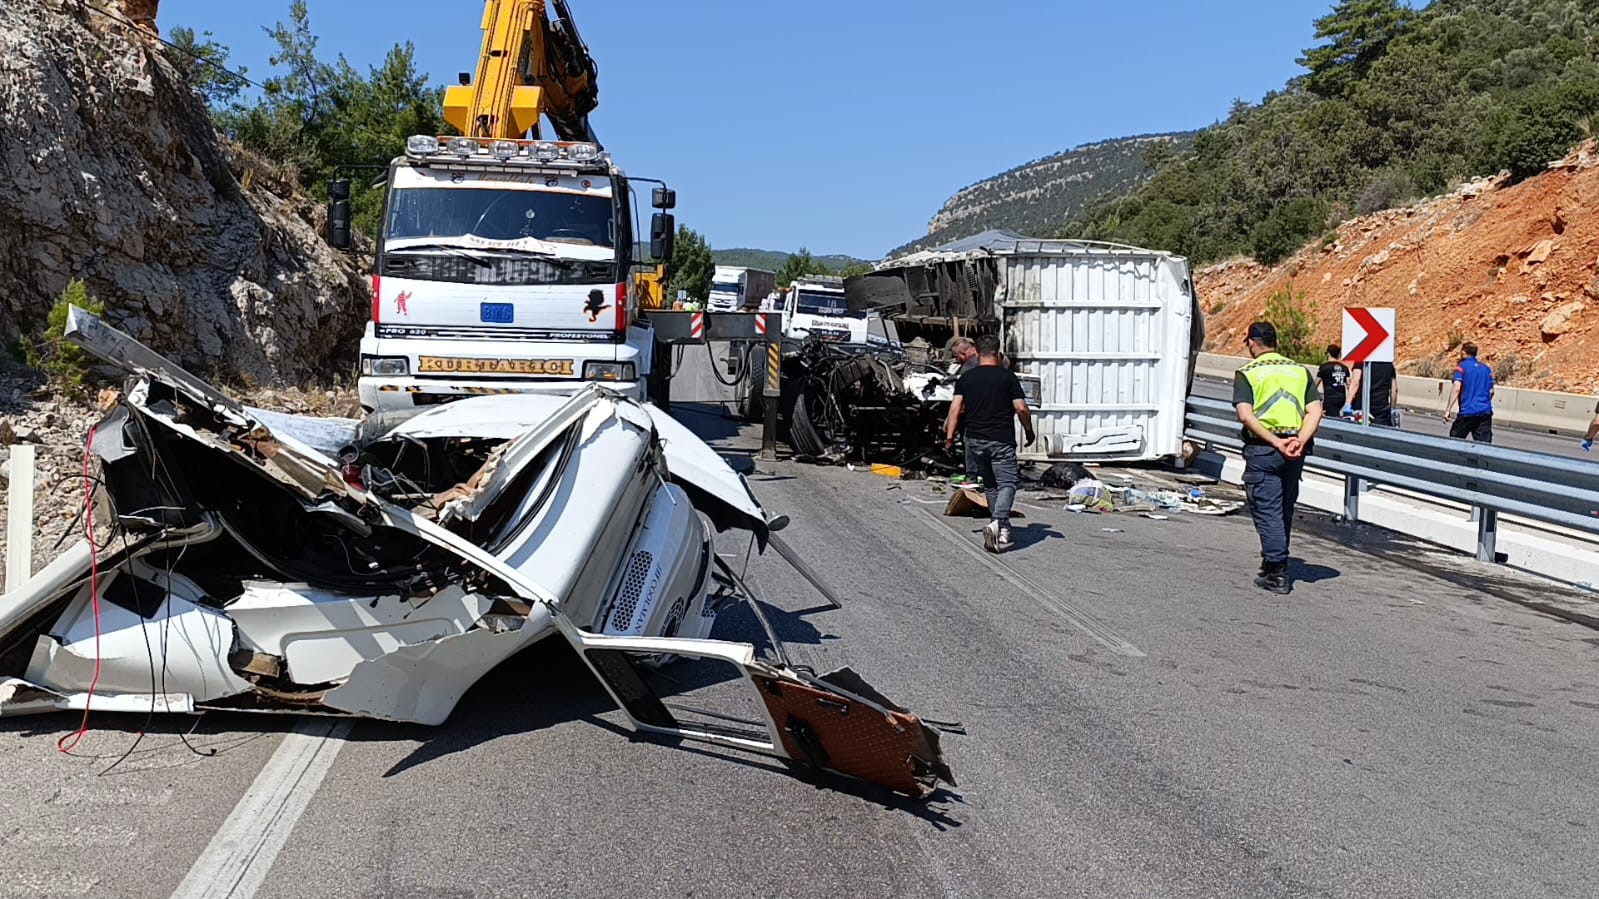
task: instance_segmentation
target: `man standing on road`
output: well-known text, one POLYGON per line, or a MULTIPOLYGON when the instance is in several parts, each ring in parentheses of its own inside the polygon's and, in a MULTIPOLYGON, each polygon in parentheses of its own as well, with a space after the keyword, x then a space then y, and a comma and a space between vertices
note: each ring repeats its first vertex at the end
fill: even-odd
POLYGON ((1599 405, 1596 405, 1594 417, 1590 423, 1581 442, 1582 449, 1586 452, 1591 452, 1595 437, 1599 434, 1599 405))
POLYGON ((1469 435, 1476 442, 1492 444, 1492 401, 1495 383, 1491 368, 1477 360, 1478 348, 1469 342, 1462 346, 1463 357, 1453 376, 1453 385, 1444 415, 1444 420, 1451 423, 1450 436, 1461 440, 1469 435))
MULTIPOLYGON (((1397 400, 1397 374, 1394 364, 1390 362, 1370 363, 1371 375, 1371 410, 1366 414, 1373 425, 1387 427, 1397 427, 1395 419, 1395 407, 1397 400)), ((1355 366, 1348 388, 1346 404, 1340 412, 1346 417, 1363 408, 1365 366, 1355 366)))
POLYGON ((1317 385, 1321 393, 1324 409, 1335 409, 1342 410, 1347 404, 1347 396, 1346 389, 1349 383, 1350 375, 1349 367, 1341 361, 1341 348, 1337 345, 1329 345, 1326 349, 1328 360, 1317 369, 1317 385))
POLYGON ((977 337, 975 345, 979 365, 958 378, 945 426, 947 451, 953 448, 957 432, 963 421, 967 473, 982 477, 991 518, 983 530, 985 549, 996 553, 1010 547, 1013 542, 1009 519, 1019 479, 1015 423, 1019 418, 1027 446, 1036 440, 1022 385, 1014 374, 1001 366, 998 339, 991 334, 977 337))
POLYGON ((1322 418, 1322 405, 1309 371, 1277 352, 1276 327, 1267 321, 1251 324, 1244 343, 1253 360, 1236 374, 1233 399, 1239 420, 1243 426, 1245 471, 1243 477, 1251 515, 1261 543, 1262 567, 1255 586, 1279 594, 1290 594, 1289 553, 1292 525, 1306 453, 1322 418))

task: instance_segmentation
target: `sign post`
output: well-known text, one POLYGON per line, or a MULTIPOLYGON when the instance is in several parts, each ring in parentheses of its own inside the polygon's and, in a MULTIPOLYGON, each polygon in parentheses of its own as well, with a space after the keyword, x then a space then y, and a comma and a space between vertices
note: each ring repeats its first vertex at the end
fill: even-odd
POLYGON ((1372 423, 1371 406, 1371 376, 1373 363, 1382 362, 1392 364, 1395 360, 1396 312, 1391 308, 1357 308, 1344 308, 1342 344, 1346 348, 1345 361, 1351 365, 1363 365, 1362 378, 1362 400, 1363 424, 1368 426, 1372 423))
MULTIPOLYGON (((1372 365, 1376 362, 1394 363, 1395 354, 1396 313, 1392 308, 1344 308, 1342 344, 1346 351, 1345 360, 1350 365, 1362 364, 1362 426, 1371 427, 1373 417, 1371 413, 1372 365)), ((1365 486, 1363 479, 1346 475, 1345 496, 1345 516, 1350 521, 1358 520, 1359 497, 1365 486)))

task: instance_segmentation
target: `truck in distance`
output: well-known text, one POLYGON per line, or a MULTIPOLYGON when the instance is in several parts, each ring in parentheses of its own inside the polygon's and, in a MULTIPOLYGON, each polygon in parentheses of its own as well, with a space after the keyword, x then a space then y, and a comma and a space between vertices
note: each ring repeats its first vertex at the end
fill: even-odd
POLYGON ((714 270, 712 283, 707 305, 708 311, 724 313, 729 312, 752 311, 761 307, 762 303, 776 289, 776 275, 772 272, 744 267, 717 265, 714 270))

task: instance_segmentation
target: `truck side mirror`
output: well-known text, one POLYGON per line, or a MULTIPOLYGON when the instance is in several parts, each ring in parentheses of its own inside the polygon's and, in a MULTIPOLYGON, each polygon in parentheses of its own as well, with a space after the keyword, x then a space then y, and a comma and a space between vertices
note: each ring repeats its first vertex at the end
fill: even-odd
POLYGON ((350 202, 351 188, 349 179, 336 179, 329 183, 328 231, 327 238, 329 245, 338 250, 349 250, 352 246, 352 227, 353 215, 350 202))
POLYGON ((655 187, 652 192, 652 206, 657 209, 664 210, 670 210, 675 208, 676 202, 676 195, 674 190, 663 187, 655 187))
POLYGON ((671 259, 675 245, 675 217, 666 213, 657 213, 652 216, 651 225, 650 253, 653 260, 664 261, 671 259))

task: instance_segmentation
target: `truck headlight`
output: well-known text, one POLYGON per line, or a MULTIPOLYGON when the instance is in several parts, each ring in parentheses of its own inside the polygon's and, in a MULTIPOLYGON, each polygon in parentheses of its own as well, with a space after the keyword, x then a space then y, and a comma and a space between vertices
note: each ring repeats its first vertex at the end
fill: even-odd
POLYGON ((361 360, 361 375, 366 376, 406 376, 410 374, 408 357, 391 357, 362 355, 361 360))
POLYGON ((413 155, 425 156, 438 153, 440 149, 440 143, 437 137, 426 135, 413 135, 407 139, 407 153, 413 155))
POLYGON ((624 363, 595 361, 589 361, 584 364, 583 373, 584 380, 614 382, 628 382, 636 380, 636 365, 631 362, 624 363))

